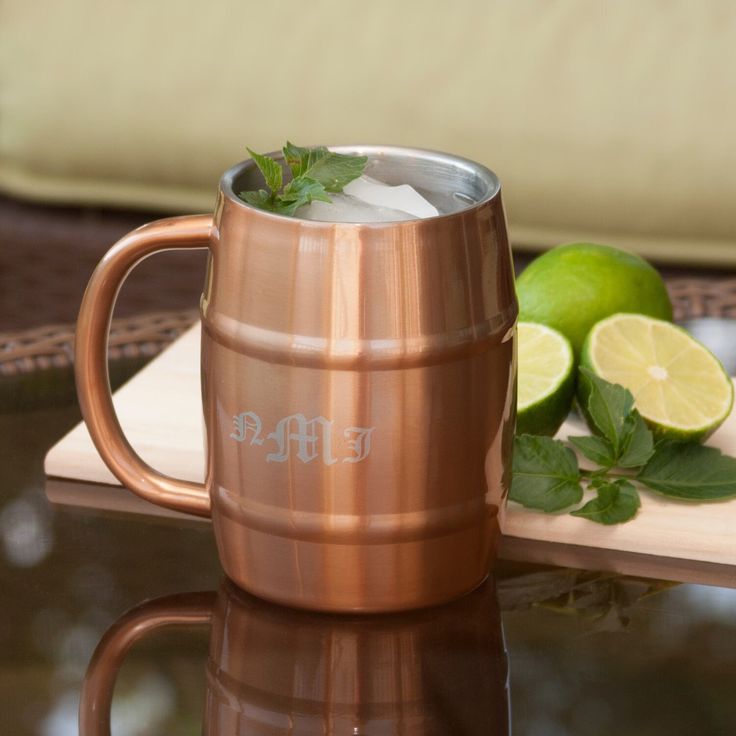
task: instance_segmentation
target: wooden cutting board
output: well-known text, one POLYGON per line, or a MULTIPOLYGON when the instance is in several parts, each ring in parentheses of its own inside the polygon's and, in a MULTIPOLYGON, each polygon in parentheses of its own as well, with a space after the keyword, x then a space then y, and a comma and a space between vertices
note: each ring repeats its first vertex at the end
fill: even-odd
MULTIPOLYGON (((736 499, 714 503, 679 502, 643 490, 641 508, 636 518, 629 523, 608 527, 566 514, 548 515, 528 510, 510 502, 500 518, 504 536, 511 538, 509 546, 518 550, 523 539, 677 559, 736 565, 736 499)), ((203 424, 200 398, 199 354, 200 328, 197 324, 115 393, 114 399, 120 420, 132 445, 148 464, 169 475, 199 482, 204 478, 203 424)), ((45 472, 51 477, 114 485, 119 484, 99 457, 83 424, 79 424, 50 450, 45 461, 45 472)), ((708 443, 736 456, 736 415, 735 411, 708 443)), ((558 436, 583 433, 585 429, 570 419, 562 428, 558 436)))

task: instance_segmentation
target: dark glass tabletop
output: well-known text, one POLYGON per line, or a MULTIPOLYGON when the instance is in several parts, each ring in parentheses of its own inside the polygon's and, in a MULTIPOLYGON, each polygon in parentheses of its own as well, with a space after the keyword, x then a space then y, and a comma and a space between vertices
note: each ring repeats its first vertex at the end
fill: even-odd
MULTIPOLYGON (((698 735, 736 734, 736 589, 734 570, 683 565, 657 568, 656 561, 621 568, 649 577, 595 571, 602 557, 577 558, 576 569, 500 560, 491 579, 473 594, 443 607, 392 616, 331 616, 283 609, 238 591, 223 579, 210 527, 204 522, 96 509, 93 504, 65 503, 57 491, 49 502, 42 461, 46 450, 80 419, 70 391, 45 391, 43 401, 5 401, 0 416, 0 580, 3 592, 0 614, 0 734, 70 736, 77 733, 81 693, 84 734, 148 735, 229 734, 514 734, 523 736, 698 735), (662 582, 658 577, 712 584, 662 582)), ((544 560, 544 549, 531 557, 544 560)), ((16 391, 3 385, 6 397, 16 391)))

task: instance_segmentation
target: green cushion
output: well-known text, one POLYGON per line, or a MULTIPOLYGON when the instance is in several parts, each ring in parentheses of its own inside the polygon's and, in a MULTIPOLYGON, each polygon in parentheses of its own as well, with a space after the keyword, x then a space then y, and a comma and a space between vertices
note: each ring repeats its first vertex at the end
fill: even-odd
POLYGON ((501 176, 514 243, 542 247, 577 238, 624 245, 651 256, 685 262, 736 264, 736 96, 733 92, 736 7, 730 0, 594 3, 584 0, 524 0, 459 0, 450 5, 413 0, 359 0, 255 3, 243 0, 128 2, 3 0, 0 27, 0 186, 5 192, 46 201, 147 207, 157 211, 211 210, 218 174, 245 155, 246 144, 260 151, 278 148, 287 137, 300 144, 397 143, 447 150, 484 162, 501 176))

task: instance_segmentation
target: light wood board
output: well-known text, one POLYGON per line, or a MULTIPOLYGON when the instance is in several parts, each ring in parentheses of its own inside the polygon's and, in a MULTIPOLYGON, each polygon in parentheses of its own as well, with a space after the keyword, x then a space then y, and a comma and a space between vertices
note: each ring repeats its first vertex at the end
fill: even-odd
MULTIPOLYGON (((642 506, 635 520, 608 528, 568 514, 546 515, 509 503, 501 519, 503 535, 519 539, 620 551, 667 558, 736 565, 736 499, 715 503, 678 502, 643 490, 642 506)), ((197 324, 115 393, 114 401, 120 420, 132 445, 149 464, 168 475, 200 482, 204 476, 203 423, 200 399, 199 352, 200 328, 197 324)), ((80 424, 51 449, 46 458, 45 469, 48 476, 117 486, 117 481, 99 458, 84 425, 80 424)), ((735 411, 708 443, 736 456, 736 415, 735 411)), ((559 432, 561 437, 586 431, 571 419, 559 432)))

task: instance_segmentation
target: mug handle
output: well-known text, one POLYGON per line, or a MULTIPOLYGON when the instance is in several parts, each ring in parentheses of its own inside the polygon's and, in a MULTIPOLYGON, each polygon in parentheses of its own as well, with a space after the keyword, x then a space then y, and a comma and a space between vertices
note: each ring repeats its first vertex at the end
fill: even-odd
POLYGON ((148 601, 127 612, 107 630, 94 651, 82 684, 78 716, 80 736, 110 736, 110 716, 114 686, 118 671, 126 655, 135 642, 148 633, 159 628, 172 625, 187 626, 210 623, 217 594, 213 592, 176 594, 148 601))
POLYGON ((115 412, 110 388, 107 355, 107 342, 114 305, 122 283, 134 266, 153 253, 164 250, 210 247, 214 220, 210 214, 162 219, 140 227, 122 238, 107 252, 94 271, 83 298, 78 319, 75 340, 75 368, 77 392, 82 414, 96 448, 111 471, 127 488, 148 501, 173 510, 205 517, 210 516, 210 499, 208 489, 204 484, 175 479, 156 471, 139 457, 125 437, 115 412))

